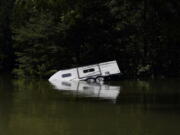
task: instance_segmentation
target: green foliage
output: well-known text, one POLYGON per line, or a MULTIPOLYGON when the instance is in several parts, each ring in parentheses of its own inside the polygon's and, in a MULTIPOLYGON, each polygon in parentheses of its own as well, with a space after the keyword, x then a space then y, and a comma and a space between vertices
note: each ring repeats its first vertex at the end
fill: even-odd
POLYGON ((49 76, 50 72, 50 70, 53 70, 54 63, 56 63, 56 57, 53 56, 60 51, 61 47, 56 44, 57 33, 56 32, 57 30, 56 26, 53 21, 54 17, 50 14, 39 13, 35 10, 34 12, 35 16, 30 17, 28 22, 23 26, 14 29, 15 36, 14 36, 16 52, 18 67, 13 71, 16 73, 21 76, 23 75, 28 76, 38 76, 40 77, 45 76, 49 76))
POLYGON ((10 26, 12 14, 12 9, 14 2, 14 0, 1 0, 0 3, 0 71, 8 71, 12 70, 14 63, 14 57, 12 45, 12 40, 11 38, 12 34, 10 26))
POLYGON ((9 0, 6 2, 3 0, 6 4, 0 11, 0 19, 2 20, 0 23, 0 70, 11 65, 9 64, 3 64, 7 61, 12 62, 12 58, 16 60, 13 64, 15 66, 13 72, 19 76, 44 77, 48 77, 54 72, 60 69, 89 64, 116 59, 117 60, 122 71, 125 75, 130 77, 147 76, 156 76, 160 75, 169 76, 179 76, 180 74, 179 68, 180 68, 179 23, 180 22, 179 13, 180 2, 176 0, 169 1, 165 0, 141 0, 137 1, 123 0, 72 0, 15 0, 17 1, 9 0), (7 52, 12 52, 7 56, 7 52), (12 8, 8 8, 10 4, 12 8), (11 55, 15 52, 15 56, 11 55), (8 14, 4 14, 6 11, 8 14))

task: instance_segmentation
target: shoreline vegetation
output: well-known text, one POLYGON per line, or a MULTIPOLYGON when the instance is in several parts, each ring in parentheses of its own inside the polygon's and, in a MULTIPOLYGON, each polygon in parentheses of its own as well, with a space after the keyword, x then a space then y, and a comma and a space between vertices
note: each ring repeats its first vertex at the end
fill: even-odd
POLYGON ((0 0, 0 73, 11 73, 15 76, 20 77, 47 78, 60 69, 65 69, 104 62, 112 60, 117 60, 119 66, 125 78, 153 78, 180 77, 180 16, 180 1, 176 0, 140 0, 138 1, 124 0, 42 0, 0 0))

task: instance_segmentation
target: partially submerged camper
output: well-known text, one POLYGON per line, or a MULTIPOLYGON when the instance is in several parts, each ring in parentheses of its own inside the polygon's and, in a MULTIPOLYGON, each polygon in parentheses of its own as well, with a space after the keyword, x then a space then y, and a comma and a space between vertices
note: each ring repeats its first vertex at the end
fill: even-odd
POLYGON ((108 61, 110 62, 106 62, 92 65, 80 67, 65 70, 61 70, 57 72, 49 78, 49 81, 58 80, 63 81, 61 80, 68 81, 79 80, 83 80, 91 82, 95 82, 93 81, 99 82, 104 81, 104 79, 105 77, 115 75, 120 74, 120 70, 116 61, 108 61))

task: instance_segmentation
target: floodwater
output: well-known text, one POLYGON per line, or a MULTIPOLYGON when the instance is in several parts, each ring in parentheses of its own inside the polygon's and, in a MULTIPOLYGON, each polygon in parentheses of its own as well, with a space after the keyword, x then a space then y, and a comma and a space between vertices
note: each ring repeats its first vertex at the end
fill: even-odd
POLYGON ((143 80, 124 80, 116 82, 108 82, 104 84, 89 84, 85 82, 58 82, 50 83, 46 80, 21 80, 9 79, 9 77, 0 77, 0 135, 170 135, 168 134, 176 135, 180 135, 180 79, 143 80))

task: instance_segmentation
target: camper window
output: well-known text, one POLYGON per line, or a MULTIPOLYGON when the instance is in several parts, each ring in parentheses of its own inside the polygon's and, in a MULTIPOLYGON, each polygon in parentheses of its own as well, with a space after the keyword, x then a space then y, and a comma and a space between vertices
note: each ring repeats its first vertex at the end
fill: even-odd
POLYGON ((96 70, 93 68, 89 69, 83 70, 84 73, 93 72, 96 70))
POLYGON ((72 76, 71 75, 71 73, 66 73, 68 74, 63 74, 62 76, 63 78, 68 77, 72 76))

